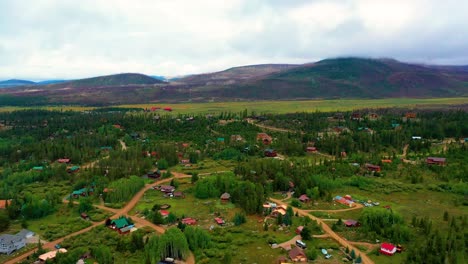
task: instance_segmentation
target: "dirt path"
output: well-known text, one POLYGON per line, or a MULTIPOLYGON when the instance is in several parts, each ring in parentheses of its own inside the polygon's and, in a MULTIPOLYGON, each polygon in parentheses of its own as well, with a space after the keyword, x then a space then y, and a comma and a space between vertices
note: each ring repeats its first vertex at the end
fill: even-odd
MULTIPOLYGON (((363 264, 374 264, 374 263, 369 257, 356 247, 354 246, 348 241, 341 237, 337 234, 321 219, 311 215, 306 211, 304 210, 294 208, 294 212, 296 212, 300 215, 308 217, 316 221, 322 227, 323 231, 336 241, 341 245, 344 247, 348 247, 350 250, 354 250, 356 254, 361 256, 363 264)), ((288 205, 286 204, 280 200, 272 198, 269 199, 279 205, 288 205)))
POLYGON ((296 133, 298 132, 303 135, 304 134, 306 134, 302 131, 297 131, 283 128, 279 128, 271 126, 264 125, 255 123, 256 122, 248 122, 260 128, 272 131, 286 133, 296 133))
POLYGON ((119 140, 120 144, 121 144, 122 150, 127 150, 127 147, 124 141, 123 140, 119 140))
POLYGON ((407 150, 409 146, 409 144, 406 144, 403 148, 402 158, 406 158, 407 152, 407 150))
POLYGON ((294 236, 292 239, 291 239, 285 242, 279 244, 275 247, 271 247, 274 248, 278 248, 280 247, 286 250, 290 250, 291 249, 291 245, 295 244, 296 239, 297 240, 300 240, 301 238, 301 236, 299 235, 294 236))

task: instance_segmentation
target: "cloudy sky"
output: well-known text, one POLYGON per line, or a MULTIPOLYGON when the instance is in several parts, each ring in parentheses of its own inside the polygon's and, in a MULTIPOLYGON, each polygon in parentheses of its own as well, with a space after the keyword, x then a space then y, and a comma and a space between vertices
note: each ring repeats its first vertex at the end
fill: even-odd
POLYGON ((19 78, 38 79, 57 78, 77 78, 125 72, 138 72, 147 74, 172 76, 221 70, 233 66, 266 63, 300 63, 311 62, 325 58, 343 56, 392 57, 403 61, 439 64, 468 64, 468 1, 464 0, 280 0, 184 0, 0 0, 0 79, 19 78))

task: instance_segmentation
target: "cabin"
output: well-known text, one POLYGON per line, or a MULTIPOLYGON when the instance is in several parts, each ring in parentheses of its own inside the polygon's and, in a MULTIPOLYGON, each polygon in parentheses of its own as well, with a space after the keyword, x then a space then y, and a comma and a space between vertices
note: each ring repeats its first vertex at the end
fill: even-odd
POLYGON ((163 185, 160 187, 160 191, 166 193, 166 194, 171 193, 173 193, 175 191, 175 187, 170 185, 163 185))
POLYGON ((310 201, 310 199, 306 194, 302 194, 299 198, 299 202, 300 201, 304 203, 306 203, 310 201))
POLYGON ((405 115, 405 117, 409 119, 416 118, 417 114, 413 112, 407 112, 405 115))
POLYGON ((42 166, 34 166, 32 169, 36 171, 41 171, 45 168, 42 166))
POLYGON ((275 157, 277 156, 277 152, 275 150, 271 149, 265 149, 264 153, 265 157, 275 157))
POLYGON ((214 218, 214 220, 217 224, 222 226, 223 224, 224 226, 225 222, 222 218, 218 217, 214 218))
POLYGON ((113 127, 117 129, 122 129, 122 126, 119 124, 114 124, 113 127))
POLYGON ((382 159, 381 162, 384 163, 388 163, 386 164, 392 163, 392 160, 388 159, 382 159))
POLYGON ((0 200, 0 209, 5 209, 11 204, 11 200, 0 200))
POLYGON ((67 158, 61 158, 56 161, 59 163, 66 164, 70 163, 71 160, 67 158))
POLYGON ((101 146, 100 149, 102 151, 109 151, 113 149, 111 146, 101 146))
POLYGON ((397 250, 396 246, 390 243, 383 243, 381 244, 380 253, 391 256, 395 254, 397 250))
POLYGON ((172 112, 173 111, 171 107, 164 107, 163 110, 165 111, 172 112))
POLYGON ((225 139, 222 137, 218 137, 217 140, 218 143, 224 143, 225 139))
POLYGON ((356 112, 354 112, 353 114, 352 112, 351 119, 351 120, 358 121, 362 119, 361 116, 361 114, 356 112))
POLYGON ((179 191, 175 192, 173 194, 174 199, 175 198, 185 198, 185 194, 183 192, 179 191))
POLYGON ((278 206, 274 209, 272 210, 271 215, 273 217, 278 217, 279 214, 283 215, 282 216, 286 215, 287 206, 285 205, 280 205, 278 206))
POLYGON ((170 213, 169 211, 165 210, 159 210, 160 215, 164 218, 168 217, 170 213))
POLYGON ((230 140, 231 144, 232 143, 244 142, 245 141, 241 135, 231 135, 230 140))
POLYGON ((181 220, 182 224, 189 225, 196 225, 197 221, 195 219, 191 218, 185 218, 181 220))
POLYGON ((306 150, 307 153, 316 153, 318 151, 316 147, 307 147, 306 150))
POLYGON ((437 165, 441 166, 446 165, 446 158, 438 157, 428 157, 426 160, 426 164, 431 165, 437 165))
POLYGON ((420 136, 412 136, 412 140, 420 140, 423 138, 420 136))
POLYGON ((82 219, 86 220, 90 220, 89 216, 85 213, 81 213, 80 216, 82 219))
POLYGON ((302 229, 303 231, 304 226, 298 226, 295 231, 297 235, 301 235, 302 229))
POLYGON ((342 158, 346 158, 347 157, 347 153, 345 151, 341 151, 340 155, 342 158))
POLYGON ((302 249, 298 247, 295 247, 291 249, 288 254, 289 254, 289 258, 294 262, 307 262, 307 258, 306 255, 302 249))
POLYGON ((149 172, 146 174, 147 178, 157 179, 161 177, 161 172, 159 169, 153 172, 149 172))
POLYGON ((81 188, 81 189, 73 191, 71 195, 73 196, 73 198, 85 197, 93 194, 94 190, 93 188, 81 188))
POLYGON ((222 194, 220 198, 222 203, 223 201, 224 203, 229 202, 230 198, 230 194, 226 192, 222 194))
POLYGON ((377 165, 369 164, 371 163, 366 163, 365 166, 366 169, 371 172, 379 172, 381 171, 381 167, 377 165))
POLYGON ((257 141, 261 140, 264 145, 268 145, 272 143, 272 137, 265 133, 258 133, 257 136, 257 141))
POLYGON ((57 253, 65 253, 68 251, 64 248, 61 248, 56 250, 50 251, 39 256, 38 257, 38 261, 42 262, 40 263, 46 263, 44 262, 48 261, 48 263, 56 257, 57 253))
POLYGON ((349 219, 344 222, 344 223, 346 227, 356 227, 360 226, 360 223, 358 221, 351 219, 349 219))
POLYGON ((125 234, 130 232, 130 231, 134 226, 134 224, 129 221, 130 220, 125 217, 120 217, 120 218, 112 220, 109 221, 109 218, 106 222, 110 228, 119 232, 119 234, 125 234))
POLYGON ((69 173, 75 173, 79 171, 80 169, 80 167, 78 166, 73 166, 67 169, 68 174, 69 173))
POLYGON ((368 119, 372 121, 375 120, 379 119, 379 115, 376 113, 369 113, 368 115, 368 119))

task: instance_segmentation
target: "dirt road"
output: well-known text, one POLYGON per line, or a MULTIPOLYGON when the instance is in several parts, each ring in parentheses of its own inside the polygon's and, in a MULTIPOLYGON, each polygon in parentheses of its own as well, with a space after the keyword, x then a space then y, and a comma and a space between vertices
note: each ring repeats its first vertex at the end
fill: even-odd
POLYGON ((127 147, 124 141, 123 140, 119 140, 120 144, 121 144, 122 150, 127 150, 127 147))
MULTIPOLYGON (((294 208, 294 212, 296 212, 300 215, 311 218, 313 220, 317 221, 318 224, 322 226, 323 231, 336 241, 341 245, 344 247, 348 247, 350 250, 354 250, 356 254, 361 256, 363 264, 374 264, 374 262, 365 254, 357 248, 354 246, 348 241, 344 239, 337 234, 321 219, 309 214, 307 211, 299 209, 294 208)), ((271 201, 276 203, 279 205, 287 205, 287 204, 278 199, 270 198, 271 201)))

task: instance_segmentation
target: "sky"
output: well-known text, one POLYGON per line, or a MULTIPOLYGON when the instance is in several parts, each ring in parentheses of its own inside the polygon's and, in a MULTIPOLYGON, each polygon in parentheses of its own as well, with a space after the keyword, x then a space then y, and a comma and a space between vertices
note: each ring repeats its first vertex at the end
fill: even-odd
POLYGON ((152 75, 176 76, 217 71, 236 66, 267 63, 306 63, 334 57, 354 56, 378 58, 394 58, 402 61, 432 64, 445 64, 468 65, 468 1, 464 0, 286 0, 184 0, 0 0, 0 79, 20 78, 36 80, 51 79, 72 79, 127 72, 137 72, 152 75))

